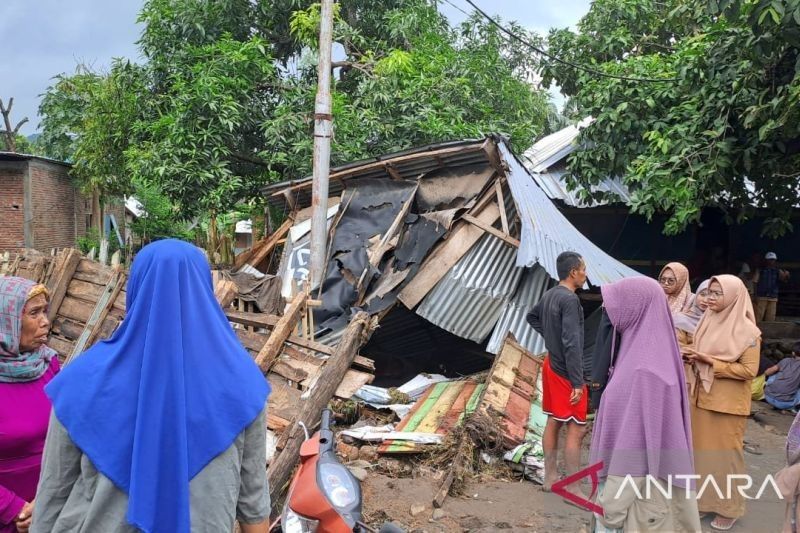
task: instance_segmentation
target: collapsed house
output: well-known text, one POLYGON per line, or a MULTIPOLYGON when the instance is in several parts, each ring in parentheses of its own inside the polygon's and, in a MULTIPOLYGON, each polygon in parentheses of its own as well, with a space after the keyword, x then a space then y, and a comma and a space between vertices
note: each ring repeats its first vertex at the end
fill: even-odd
MULTIPOLYGON (((362 310, 378 317, 380 326, 364 349, 376 362, 376 378, 389 384, 423 371, 459 376, 488 368, 510 332, 525 349, 535 354, 544 352, 543 341, 526 322, 526 313, 556 281, 556 257, 563 251, 574 250, 586 257, 589 289, 638 273, 611 257, 572 226, 500 137, 492 136, 482 139, 438 144, 383 156, 333 169, 330 178, 328 270, 317 298, 322 304, 313 311, 316 341, 334 346, 355 311, 362 310)), ((310 223, 302 219, 286 229, 284 252, 278 272, 284 297, 290 297, 307 277, 310 223)), ((311 178, 272 185, 266 190, 272 207, 295 214, 311 204, 311 178)), ((589 290, 585 301, 598 300, 589 290)))

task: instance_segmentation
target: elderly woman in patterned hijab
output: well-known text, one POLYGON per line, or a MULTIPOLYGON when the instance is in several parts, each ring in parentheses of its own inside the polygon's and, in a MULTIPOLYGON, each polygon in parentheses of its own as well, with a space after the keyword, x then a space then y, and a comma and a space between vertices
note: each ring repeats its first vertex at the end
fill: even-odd
POLYGON ((44 392, 44 386, 59 372, 59 363, 55 351, 46 346, 50 325, 47 315, 48 307, 48 294, 44 286, 23 278, 0 276, 0 399, 0 501, 0 533, 26 533, 30 526, 36 488, 40 473, 41 461, 51 408, 51 404, 44 392))

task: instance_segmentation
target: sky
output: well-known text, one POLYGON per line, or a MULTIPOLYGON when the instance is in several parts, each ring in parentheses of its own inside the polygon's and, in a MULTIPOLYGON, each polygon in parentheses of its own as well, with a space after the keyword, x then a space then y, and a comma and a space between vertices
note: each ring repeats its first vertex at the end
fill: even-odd
MULTIPOLYGON (((71 0, 66 3, 62 0, 0 0, 0 33, 5 43, 13 43, 0 60, 0 97, 6 105, 9 98, 14 97, 12 116, 14 125, 25 116, 30 119, 19 132, 26 136, 39 131, 38 109, 40 96, 52 83, 52 78, 61 73, 73 73, 78 63, 85 63, 100 71, 106 70, 114 57, 124 57, 137 61, 141 59, 136 44, 142 28, 135 22, 143 0, 71 0)), ((504 20, 516 20, 531 30, 546 34, 549 28, 574 26, 589 9, 590 0, 563 0, 556 2, 545 0, 476 0, 476 4, 491 15, 498 15, 504 20)), ((440 8, 454 24, 467 17, 444 1, 440 8)), ((465 11, 471 11, 471 7, 463 0, 447 0, 465 11)))

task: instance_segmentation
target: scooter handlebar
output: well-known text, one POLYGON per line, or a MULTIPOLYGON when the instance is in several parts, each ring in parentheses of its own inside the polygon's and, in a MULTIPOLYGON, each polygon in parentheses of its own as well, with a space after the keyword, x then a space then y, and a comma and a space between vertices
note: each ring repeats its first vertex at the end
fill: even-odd
POLYGON ((331 414, 330 410, 326 408, 327 409, 323 409, 321 414, 320 429, 322 431, 330 429, 330 418, 331 414))

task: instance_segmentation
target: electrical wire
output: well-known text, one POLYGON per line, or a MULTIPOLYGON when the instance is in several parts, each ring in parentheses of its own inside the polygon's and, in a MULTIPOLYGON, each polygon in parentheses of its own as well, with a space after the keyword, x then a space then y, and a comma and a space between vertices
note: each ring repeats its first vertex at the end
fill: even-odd
MULTIPOLYGON (((553 61, 598 76, 626 81, 653 83, 677 82, 680 78, 642 78, 623 76, 605 73, 601 71, 565 60, 555 56, 542 49, 503 26, 476 5, 473 0, 464 0, 469 4, 483 17, 510 38, 520 43, 553 61)), ((443 0, 447 3, 466 14, 463 10, 460 9, 448 0, 443 0)))

